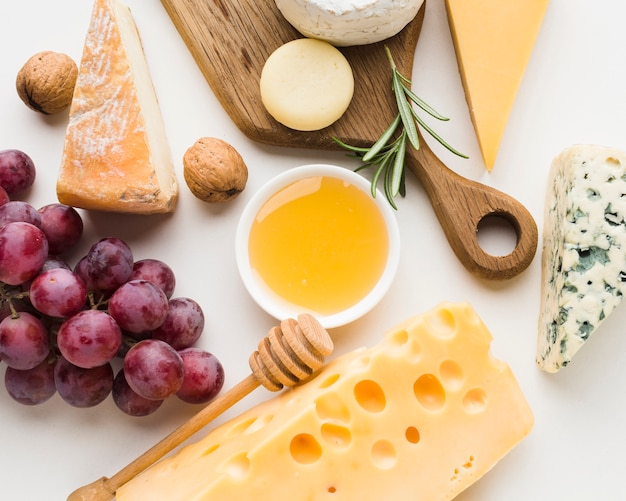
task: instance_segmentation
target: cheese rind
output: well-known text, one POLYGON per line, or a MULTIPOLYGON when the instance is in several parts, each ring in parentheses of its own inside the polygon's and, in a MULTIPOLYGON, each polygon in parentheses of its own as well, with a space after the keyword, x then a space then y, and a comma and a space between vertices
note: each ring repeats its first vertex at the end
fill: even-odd
POLYGON ((430 501, 450 500, 484 474, 529 432, 533 423, 532 413, 509 367, 489 354, 491 335, 469 304, 446 304, 408 320, 387 332, 379 346, 358 349, 333 360, 312 380, 262 403, 212 431, 204 438, 159 463, 117 490, 117 501, 145 500, 189 501, 247 499, 280 501, 305 500, 388 500, 424 499, 430 501))
POLYGON ((445 0, 449 23, 453 37, 458 64, 472 120, 486 168, 491 171, 494 165, 506 127, 548 5, 550 0, 445 0))
POLYGON ((364 45, 384 40, 400 32, 417 14, 424 0, 275 0, 277 6, 285 18, 301 33, 307 37, 320 39, 338 46, 364 45))
POLYGON ((571 362, 572 358, 607 317, 621 302, 626 290, 626 181, 626 153, 618 149, 593 145, 575 145, 561 152, 552 163, 546 196, 542 259, 542 292, 538 331, 537 366, 548 372, 556 372, 571 362))
POLYGON ((144 214, 170 212, 174 210, 178 195, 178 185, 171 159, 161 114, 136 25, 129 9, 117 0, 95 0, 88 32, 86 37, 68 122, 61 166, 57 182, 57 195, 60 202, 85 209, 144 214))

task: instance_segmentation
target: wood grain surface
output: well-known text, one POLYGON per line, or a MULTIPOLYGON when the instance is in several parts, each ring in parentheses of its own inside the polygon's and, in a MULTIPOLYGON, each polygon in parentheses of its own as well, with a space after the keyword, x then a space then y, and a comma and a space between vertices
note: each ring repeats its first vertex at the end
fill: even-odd
POLYGON ((265 110, 261 101, 259 86, 261 72, 267 58, 278 47, 291 40, 303 37, 282 17, 273 0, 161 0, 164 6, 211 88, 229 115, 246 136, 262 143, 320 149, 333 149, 337 147, 332 140, 333 135, 354 144, 369 144, 379 136, 396 114, 395 103, 391 92, 390 69, 384 49, 385 44, 390 48, 397 66, 406 75, 411 76, 415 49, 424 16, 424 6, 410 24, 401 33, 390 39, 374 44, 340 49, 351 64, 355 80, 355 93, 349 108, 341 119, 334 124, 320 131, 302 132, 292 130, 275 121, 265 110))
MULTIPOLYGON (((260 97, 259 80, 266 59, 279 46, 301 36, 283 17, 272 0, 193 0, 161 0, 173 22, 219 101, 242 132, 254 141, 280 146, 321 149, 337 149, 333 136, 351 145, 370 146, 398 113, 391 87, 391 73, 384 47, 389 47, 397 67, 403 75, 412 76, 414 55, 425 13, 425 1, 415 18, 396 36, 375 44, 340 48, 352 67, 355 80, 355 93, 349 108, 337 122, 320 131, 302 132, 290 129, 275 121, 265 110, 260 97)), ((423 185, 448 241, 458 258, 469 271, 481 278, 495 280, 512 279, 526 269, 534 258, 538 241, 537 225, 525 207, 511 197, 495 189, 467 179, 448 169, 422 139, 419 151, 408 148, 406 164, 423 185), (479 223, 492 215, 508 220, 517 236, 517 246, 507 256, 492 256, 480 247, 477 235, 479 223)))

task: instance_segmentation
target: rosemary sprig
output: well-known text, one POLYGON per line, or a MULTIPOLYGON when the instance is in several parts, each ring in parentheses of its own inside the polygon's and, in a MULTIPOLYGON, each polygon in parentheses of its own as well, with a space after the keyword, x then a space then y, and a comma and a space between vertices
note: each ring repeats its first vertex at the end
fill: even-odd
POLYGON ((411 89, 411 81, 398 71, 389 48, 385 45, 385 49, 392 71, 391 87, 394 94, 398 110, 397 115, 373 145, 367 148, 349 145, 336 138, 332 138, 338 145, 351 152, 354 157, 361 159, 363 164, 355 170, 360 171, 371 166, 376 168, 371 184, 371 193, 375 198, 378 182, 382 180, 385 196, 394 209, 398 209, 393 199, 399 194, 404 197, 406 193, 405 186, 405 161, 407 146, 419 149, 418 124, 448 150, 464 159, 468 157, 451 146, 427 124, 418 114, 413 104, 437 120, 444 121, 450 120, 439 113, 415 94, 411 89))

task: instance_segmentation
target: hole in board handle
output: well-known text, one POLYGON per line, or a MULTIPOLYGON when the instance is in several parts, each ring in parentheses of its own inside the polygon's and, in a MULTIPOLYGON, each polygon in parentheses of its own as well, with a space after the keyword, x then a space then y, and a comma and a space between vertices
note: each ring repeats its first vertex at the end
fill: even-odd
POLYGON ((480 247, 487 253, 493 256, 505 256, 514 251, 518 241, 518 235, 515 226, 503 215, 492 214, 486 216, 481 219, 477 226, 477 237, 480 247))

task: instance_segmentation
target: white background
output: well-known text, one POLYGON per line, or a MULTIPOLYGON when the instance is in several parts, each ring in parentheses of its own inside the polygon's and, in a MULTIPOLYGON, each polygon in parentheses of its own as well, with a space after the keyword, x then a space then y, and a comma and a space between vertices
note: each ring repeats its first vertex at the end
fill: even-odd
MULTIPOLYGON (((566 369, 554 376, 537 370, 534 360, 540 292, 540 249, 530 268, 517 279, 502 283, 484 282, 470 275, 451 252, 426 197, 413 176, 408 177, 408 198, 399 201, 398 219, 403 240, 400 270, 388 295, 369 315, 348 326, 333 330, 337 354, 379 341, 382 333, 400 321, 447 301, 470 301, 493 334, 493 353, 511 365, 534 411, 537 423, 529 436, 480 481, 457 498, 463 501, 623 500, 626 405, 626 310, 617 310, 566 369)), ((127 0, 140 30, 181 185, 180 203, 172 216, 139 217, 82 212, 87 230, 74 261, 99 237, 114 235, 129 241, 137 259, 152 257, 167 261, 178 275, 176 295, 195 298, 204 308, 208 322, 200 345, 216 354, 225 366, 227 389, 248 374, 247 358, 275 321, 259 309, 244 290, 237 273, 233 248, 236 223, 246 202, 265 181, 291 167, 319 161, 355 167, 341 152, 322 152, 268 147, 251 142, 234 126, 213 95, 158 0, 127 0), (209 206, 192 197, 182 179, 182 155, 201 136, 216 136, 231 142, 241 153, 251 171, 247 188, 239 198, 227 205, 209 206)), ((429 0, 413 77, 415 92, 452 120, 438 127, 443 136, 472 158, 463 161, 433 146, 444 162, 461 175, 491 185, 515 197, 530 210, 542 230, 546 176, 553 156, 574 143, 593 143, 626 148, 626 56, 625 3, 617 0, 552 0, 514 107, 494 170, 489 175, 483 167, 462 90, 442 0, 429 0)), ((58 397, 36 408, 17 405, 0 389, 0 497, 14 501, 63 500, 74 489, 101 476, 113 474, 198 410, 171 399, 150 418, 131 418, 118 411, 110 398, 94 409, 72 409, 58 397)), ((31 155, 39 169, 35 186, 24 198, 37 206, 56 201, 55 181, 60 161, 67 114, 46 118, 26 108, 15 93, 15 75, 28 57, 41 50, 63 51, 79 61, 92 5, 88 0, 31 0, 27 2, 4 2, 0 12, 0 149, 19 148, 31 155)), ((270 395, 261 388, 218 421, 270 395)), ((495 234, 496 246, 510 237, 506 232, 495 234)))

